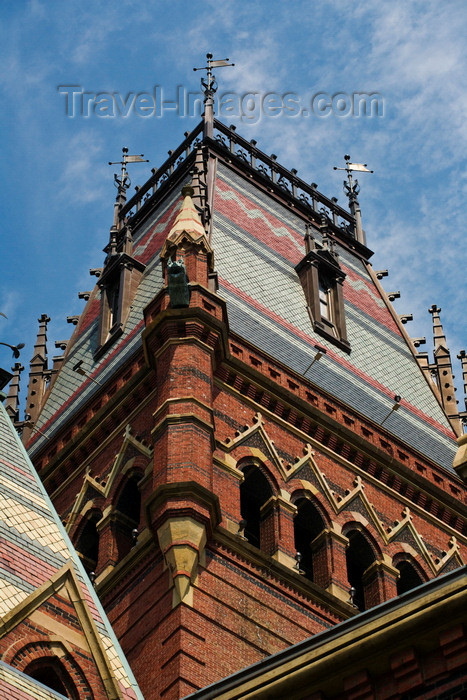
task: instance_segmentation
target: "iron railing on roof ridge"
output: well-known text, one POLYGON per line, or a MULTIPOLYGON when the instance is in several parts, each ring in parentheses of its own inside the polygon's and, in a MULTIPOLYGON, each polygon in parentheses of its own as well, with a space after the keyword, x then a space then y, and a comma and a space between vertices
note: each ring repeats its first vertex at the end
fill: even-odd
MULTIPOLYGON (((296 169, 289 170, 278 163, 275 155, 269 156, 256 147, 256 140, 248 141, 237 133, 234 126, 228 127, 214 118, 213 129, 213 141, 228 152, 229 157, 241 160, 268 182, 281 189, 316 215, 324 213, 334 229, 355 239, 355 219, 350 213, 337 204, 337 198, 329 198, 319 192, 315 183, 309 184, 297 176, 296 169)), ((136 187, 136 192, 120 211, 121 219, 135 215, 147 201, 153 197, 162 184, 166 182, 206 138, 203 134, 204 123, 200 122, 193 131, 185 133, 186 138, 173 152, 169 151, 169 157, 157 170, 153 169, 152 175, 142 187, 136 187)))
POLYGON ((120 212, 120 218, 131 217, 140 209, 142 205, 154 195, 162 184, 166 182, 173 174, 175 171, 202 142, 203 122, 202 122, 191 132, 185 132, 185 140, 173 151, 169 151, 169 158, 157 169, 152 169, 152 175, 143 186, 135 188, 136 192, 124 206, 120 212))
POLYGON ((355 219, 349 212, 337 205, 337 198, 328 198, 319 192, 315 183, 309 184, 297 176, 297 169, 288 170, 277 162, 275 154, 268 156, 256 147, 256 140, 248 141, 236 133, 235 126, 227 127, 215 118, 214 123, 214 130, 220 133, 214 136, 214 140, 228 150, 230 154, 242 160, 273 184, 277 186, 311 210, 318 213, 324 212, 335 226, 342 229, 348 234, 354 236, 355 219))

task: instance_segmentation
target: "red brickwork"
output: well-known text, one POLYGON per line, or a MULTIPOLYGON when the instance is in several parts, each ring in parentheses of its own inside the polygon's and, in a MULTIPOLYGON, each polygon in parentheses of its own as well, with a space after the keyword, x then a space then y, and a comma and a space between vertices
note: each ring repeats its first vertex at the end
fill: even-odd
POLYGON ((80 700, 104 700, 108 698, 94 659, 84 636, 72 603, 56 594, 0 639, 0 654, 3 661, 21 671, 34 674, 32 669, 52 667, 58 663, 62 668, 65 676, 69 677, 72 686, 80 700), (65 633, 61 636, 60 631, 65 633))
MULTIPOLYGON (((86 520, 96 510, 102 513, 97 566, 97 590, 146 699, 174 700, 338 623, 357 612, 350 599, 346 554, 354 536, 370 557, 360 577, 367 609, 397 595, 398 563, 411 562, 422 582, 460 565, 467 552, 461 532, 464 523, 456 500, 461 491, 460 481, 380 428, 240 339, 230 337, 224 303, 207 289, 206 258, 191 251, 187 263, 193 288, 189 308, 171 309, 165 288, 146 309, 142 349, 101 392, 38 456, 37 463, 58 512, 66 520, 75 543, 86 520), (242 469, 251 465, 258 469, 273 494, 260 508, 260 548, 245 540, 240 531, 242 469), (296 563, 294 520, 298 499, 309 499, 325 526, 312 543, 314 581, 307 580, 296 563), (116 516, 118 497, 138 458, 142 506, 136 547, 121 547, 123 521, 116 516), (200 541, 193 542, 191 533, 162 545, 161 528, 172 521, 192 523, 200 541), (139 447, 124 447, 127 424, 139 447), (188 592, 180 601, 179 577, 184 577, 188 592), (186 551, 185 559, 175 556, 186 551)), ((391 685, 399 695, 416 686, 423 673, 417 658, 408 652, 391 660, 391 685)), ((373 683, 363 671, 345 681, 347 700, 373 698, 373 683)), ((443 670, 463 651, 459 634, 443 640, 443 670)), ((284 239, 285 252, 298 258, 295 246, 284 239)), ((255 235, 267 236, 267 227, 259 226, 255 235)), ((84 676, 92 671, 83 657, 84 676)))

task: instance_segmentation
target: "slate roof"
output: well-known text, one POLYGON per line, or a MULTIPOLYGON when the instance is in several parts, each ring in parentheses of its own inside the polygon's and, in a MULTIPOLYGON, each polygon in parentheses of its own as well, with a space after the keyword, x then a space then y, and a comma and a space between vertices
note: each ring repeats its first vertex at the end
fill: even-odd
MULTIPOLYGON (((214 202, 212 242, 220 284, 219 294, 226 299, 231 329, 302 375, 315 355, 314 343, 327 347, 327 355, 305 374, 309 380, 376 423, 381 423, 389 412, 396 394, 402 396, 401 408, 386 420, 384 426, 387 431, 452 472, 452 463, 456 447, 455 436, 446 416, 428 384, 383 297, 372 280, 365 263, 338 244, 340 263, 346 275, 344 290, 347 331, 351 347, 350 355, 314 333, 308 315, 304 294, 294 267, 304 256, 304 222, 294 212, 258 189, 252 181, 235 173, 226 165, 218 164, 214 202)), ((50 437, 100 389, 94 382, 73 372, 72 366, 83 359, 83 368, 93 379, 102 383, 140 346, 144 307, 161 288, 162 280, 158 254, 179 210, 180 193, 178 189, 159 204, 141 226, 132 230, 135 242, 133 256, 147 265, 123 335, 96 363, 92 357, 97 344, 99 295, 96 287, 87 305, 70 344, 66 359, 39 417, 37 427, 50 437)), ((43 445, 45 438, 35 431, 28 447, 33 457, 43 445)))
POLYGON ((45 686, 23 673, 1 661, 0 662, 0 700, 63 700, 65 696, 45 686))
POLYGON ((451 471, 456 446, 454 433, 380 292, 372 280, 365 263, 342 246, 337 244, 340 264, 345 273, 344 297, 347 332, 351 347, 350 355, 314 332, 308 315, 304 293, 294 268, 305 254, 303 221, 289 209, 261 192, 252 182, 232 172, 227 166, 218 165, 212 243, 215 254, 220 286, 219 293, 227 300, 230 328, 298 373, 303 375, 316 353, 314 343, 327 347, 327 355, 320 361, 315 363, 306 375, 309 380, 376 423, 381 423, 392 407, 394 394, 402 395, 401 408, 385 421, 386 430, 451 471))
MULTIPOLYGON (((127 700, 143 699, 141 693, 99 601, 58 517, 22 445, 2 404, 0 404, 0 618, 2 622, 20 609, 24 601, 59 572, 70 567, 78 583, 80 591, 96 627, 109 664, 118 683, 122 696, 127 700)), ((15 677, 2 666, 0 670, 0 690, 4 684, 14 684, 15 677)), ((17 694, 17 698, 56 698, 60 695, 35 694, 17 694)), ((4 695, 10 699, 16 695, 4 695)))
MULTIPOLYGON (((144 327, 143 310, 161 288, 163 283, 160 263, 158 254, 178 214, 181 195, 179 190, 173 196, 163 202, 142 227, 133 232, 134 246, 133 257, 145 264, 146 268, 134 300, 122 336, 95 362, 94 353, 98 343, 99 289, 95 288, 82 314, 75 332, 70 340, 65 360, 37 421, 37 428, 48 437, 63 426, 70 417, 77 414, 87 402, 99 389, 97 382, 103 384, 132 356, 141 345, 141 333, 144 327), (73 367, 79 360, 83 361, 83 368, 92 379, 85 378, 73 371, 73 367)), ((46 440, 37 430, 32 436, 27 450, 33 456, 46 440)))

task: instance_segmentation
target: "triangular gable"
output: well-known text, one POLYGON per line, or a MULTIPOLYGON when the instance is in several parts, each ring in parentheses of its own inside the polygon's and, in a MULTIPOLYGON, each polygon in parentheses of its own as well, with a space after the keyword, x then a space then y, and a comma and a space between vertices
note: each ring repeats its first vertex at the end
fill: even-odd
POLYGON ((66 528, 69 533, 74 524, 77 517, 82 511, 87 501, 91 499, 100 498, 106 499, 112 490, 119 475, 123 475, 127 471, 131 469, 137 456, 140 455, 149 461, 152 456, 152 450, 142 443, 136 437, 131 434, 131 426, 128 424, 125 429, 122 445, 115 459, 111 469, 105 481, 96 479, 88 472, 86 472, 81 489, 78 495, 71 511, 68 517, 66 528))
MULTIPOLYGON (((108 656, 107 651, 93 619, 82 586, 76 576, 72 564, 69 563, 5 615, 0 623, 0 639, 8 643, 8 636, 25 620, 29 618, 36 630, 41 626, 51 633, 56 645, 60 630, 64 631, 63 640, 71 639, 78 634, 76 626, 79 628, 94 661, 108 697, 121 699, 125 697, 116 679, 115 671, 108 656), (72 622, 73 629, 68 629, 48 613, 45 604, 57 595, 64 597, 71 603, 75 613, 75 618, 72 622), (49 618, 51 627, 47 630, 49 618)), ((17 637, 13 635, 15 642, 17 637)))
POLYGON ((269 436, 265 428, 261 413, 257 412, 254 416, 252 426, 245 426, 244 431, 237 431, 234 439, 227 439, 224 443, 220 443, 222 448, 227 455, 240 446, 246 446, 259 453, 260 458, 264 457, 270 461, 277 469, 283 478, 287 479, 287 473, 285 467, 284 460, 280 458, 273 441, 269 436))
POLYGON ((99 601, 51 503, 3 407, 0 403, 0 611, 2 618, 0 638, 4 638, 19 624, 60 590, 72 601, 75 617, 91 648, 94 661, 108 690, 107 697, 129 700, 142 699, 141 693, 99 601))

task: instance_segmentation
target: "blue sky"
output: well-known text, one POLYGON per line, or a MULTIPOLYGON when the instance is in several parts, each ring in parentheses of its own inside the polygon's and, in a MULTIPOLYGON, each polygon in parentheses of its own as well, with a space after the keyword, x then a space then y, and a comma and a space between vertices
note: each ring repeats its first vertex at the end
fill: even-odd
MULTIPOLYGON (((103 264, 115 193, 111 161, 118 160, 123 146, 150 159, 149 164, 131 166, 132 185, 143 184, 151 172, 200 120, 166 108, 161 115, 130 106, 137 93, 157 94, 172 102, 179 91, 197 92, 200 75, 191 69, 205 64, 205 53, 211 51, 216 59, 229 57, 237 65, 216 70, 220 93, 255 96, 292 94, 309 116, 283 109, 275 114, 224 116, 247 139, 255 138, 263 151, 278 155, 278 161, 345 205, 341 173, 333 170, 348 152, 354 161, 367 163, 376 173, 360 176, 363 222, 375 269, 388 268, 391 276, 383 281, 386 291, 400 290, 402 298, 394 303, 397 313, 413 313, 414 321, 406 326, 411 336, 427 336, 426 350, 432 348, 431 318, 426 309, 438 303, 453 358, 467 345, 465 322, 466 218, 467 65, 465 47, 467 7, 464 1, 396 0, 391 2, 332 0, 274 0, 188 3, 178 1, 33 1, 1 4, 2 49, 3 207, 2 274, 0 280, 0 309, 9 319, 0 318, 1 340, 12 343, 25 342, 22 396, 26 393, 26 374, 40 315, 45 312, 53 319, 49 326, 50 355, 56 354, 52 342, 70 337, 73 328, 65 317, 80 313, 84 306, 77 293, 91 289, 95 280, 88 271, 103 264), (336 97, 328 114, 320 113, 316 95, 345 95, 345 113, 352 95, 367 92, 381 95, 382 115, 369 117, 339 113, 336 97), (79 98, 67 115, 65 85, 87 93, 88 117, 81 112, 79 98), (119 112, 109 110, 109 95, 115 93, 119 112)), ((10 366, 10 353, 0 346, 0 366, 10 366)), ((457 393, 463 409, 463 392, 457 393)), ((456 366, 458 386, 461 367, 456 366)))

